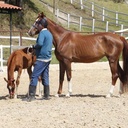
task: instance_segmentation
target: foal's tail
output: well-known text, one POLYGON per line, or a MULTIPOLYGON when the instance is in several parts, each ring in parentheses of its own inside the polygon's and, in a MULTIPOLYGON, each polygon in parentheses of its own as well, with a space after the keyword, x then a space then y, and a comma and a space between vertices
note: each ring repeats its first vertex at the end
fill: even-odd
POLYGON ((123 88, 122 86, 123 92, 128 92, 128 44, 124 37, 120 37, 121 41, 122 40, 124 44, 123 53, 122 51, 123 65, 123 71, 122 80, 123 88))

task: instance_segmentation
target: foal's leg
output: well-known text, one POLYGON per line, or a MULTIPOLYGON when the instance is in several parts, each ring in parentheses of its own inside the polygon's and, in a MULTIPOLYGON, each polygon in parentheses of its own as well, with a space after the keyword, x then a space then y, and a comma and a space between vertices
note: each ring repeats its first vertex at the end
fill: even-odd
POLYGON ((112 75, 112 84, 110 88, 109 93, 105 96, 107 97, 111 97, 113 94, 114 89, 118 76, 117 62, 118 61, 112 61, 114 62, 109 61, 109 63, 112 75))
POLYGON ((14 98, 17 98, 18 92, 18 86, 20 82, 20 77, 22 72, 22 68, 19 68, 16 81, 15 93, 14 98))
MULTIPOLYGON (((29 83, 31 78, 32 72, 32 66, 31 66, 27 68, 27 72, 29 76, 29 83)), ((29 91, 28 93, 29 89, 29 84, 28 86, 28 90, 26 95, 29 97, 29 91)))
POLYGON ((31 78, 32 70, 32 66, 31 66, 27 68, 27 72, 29 76, 29 81, 31 78))
POLYGON ((54 96, 58 97, 59 97, 59 96, 62 92, 63 83, 64 79, 65 71, 65 66, 63 62, 59 62, 59 69, 60 67, 59 74, 59 84, 58 93, 54 96))

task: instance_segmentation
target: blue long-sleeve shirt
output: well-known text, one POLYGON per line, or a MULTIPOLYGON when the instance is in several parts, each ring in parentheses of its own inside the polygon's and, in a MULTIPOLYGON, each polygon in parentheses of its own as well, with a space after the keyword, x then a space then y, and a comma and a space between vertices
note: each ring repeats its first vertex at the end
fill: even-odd
POLYGON ((53 37, 49 30, 46 29, 48 28, 45 28, 41 30, 36 41, 36 42, 35 46, 34 46, 36 50, 36 54, 37 60, 46 61, 47 61, 51 60, 52 56, 51 56, 53 41, 53 37))

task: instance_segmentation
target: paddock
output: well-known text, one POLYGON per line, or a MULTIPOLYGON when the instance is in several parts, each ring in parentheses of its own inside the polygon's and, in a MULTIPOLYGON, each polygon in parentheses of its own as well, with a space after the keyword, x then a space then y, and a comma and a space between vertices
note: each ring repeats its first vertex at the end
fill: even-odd
MULTIPOLYGON (((92 128, 90 127, 97 128, 126 128, 128 125, 128 99, 127 101, 128 96, 124 94, 121 98, 117 98, 119 85, 119 79, 117 82, 114 92, 114 96, 111 98, 105 98, 106 95, 110 87, 111 76, 108 62, 97 62, 93 63, 72 63, 72 77, 73 93, 70 98, 65 98, 64 94, 66 94, 67 90, 67 85, 66 76, 64 83, 62 97, 57 98, 53 96, 57 93, 59 78, 59 64, 50 64, 50 88, 51 100, 46 101, 40 100, 38 96, 36 101, 29 103, 22 100, 27 92, 29 81, 28 75, 26 70, 22 72, 21 77, 18 94, 19 94, 19 99, 7 99, 8 91, 6 87, 6 83, 3 78, 7 75, 6 68, 4 66, 5 71, 0 73, 1 82, 0 85, 0 124, 1 128, 6 128, 11 127, 16 128, 20 127, 21 128, 39 128, 43 127, 52 128, 92 128)), ((37 96, 39 92, 37 87, 37 96)))

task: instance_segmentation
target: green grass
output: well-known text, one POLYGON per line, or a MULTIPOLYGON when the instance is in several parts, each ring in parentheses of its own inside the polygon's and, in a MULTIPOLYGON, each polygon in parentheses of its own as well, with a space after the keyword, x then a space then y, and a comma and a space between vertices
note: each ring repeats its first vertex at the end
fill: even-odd
MULTIPOLYGON (((57 21, 58 21, 51 11, 49 11, 47 7, 44 5, 43 5, 41 1, 29 0, 23 0, 25 4, 24 3, 22 14, 23 14, 23 18, 20 22, 19 20, 17 22, 17 19, 19 19, 17 14, 13 14, 13 30, 23 31, 22 35, 25 36, 26 36, 26 31, 28 30, 35 20, 38 14, 39 13, 43 11, 45 14, 47 16, 56 22, 57 21), (21 24, 16 24, 19 23, 21 24)), ((79 6, 76 4, 77 5, 72 5, 70 4, 70 0, 55 0, 56 4, 57 7, 61 9, 65 12, 80 16, 85 17, 90 17, 90 15, 87 9, 81 11, 79 6)), ((128 8, 126 4, 122 3, 115 3, 110 0, 87 0, 90 2, 94 2, 99 5, 99 6, 104 7, 110 10, 117 11, 121 12, 126 13, 128 12, 128 8)), ((2 26, 1 29, 5 30, 9 30, 9 23, 8 21, 9 17, 4 15, 2 15, 1 14, 0 19, 4 19, 0 24, 2 26)), ((22 44, 26 46, 27 45, 33 44, 36 42, 32 41, 28 41, 25 40, 24 39, 22 44)), ((69 29, 75 31, 79 31, 79 27, 75 25, 71 25, 69 29)), ((2 40, 1 38, 0 43, 0 44, 7 45, 9 45, 9 40, 2 40)), ((120 26, 111 26, 113 25, 109 26, 109 29, 114 30, 119 30, 120 28, 120 26)), ((91 32, 91 28, 82 27, 82 32, 91 32)), ((54 54, 55 53, 52 53, 53 55, 52 63, 58 63, 58 62, 54 54)), ((9 49, 7 50, 5 50, 4 58, 7 58, 9 55, 9 49)), ((51 0, 42 0, 48 3, 52 6, 53 6, 53 1, 51 0)), ((14 40, 12 41, 13 45, 18 45, 18 40, 14 40)), ((62 25, 63 27, 68 29, 67 26, 67 24, 63 24, 58 22, 58 24, 62 25)), ((91 26, 91 22, 90 21, 86 21, 86 24, 90 24, 91 26)), ((108 59, 104 58, 99 61, 105 61, 108 59)), ((98 26, 102 26, 97 21, 96 24, 98 26)), ((106 23, 102 23, 102 25, 105 28, 106 23)), ((0 33, 0 35, 8 35, 5 33, 0 33)), ((13 35, 19 35, 19 33, 13 33, 13 35)), ((112 15, 113 14, 109 14, 111 18, 112 15)), ((122 19, 123 19, 123 17, 119 17, 122 19)), ((97 29, 96 31, 101 31, 97 29)), ((127 17, 125 20, 127 20, 128 21, 127 17)), ((9 36, 9 33, 8 34, 9 36)))

